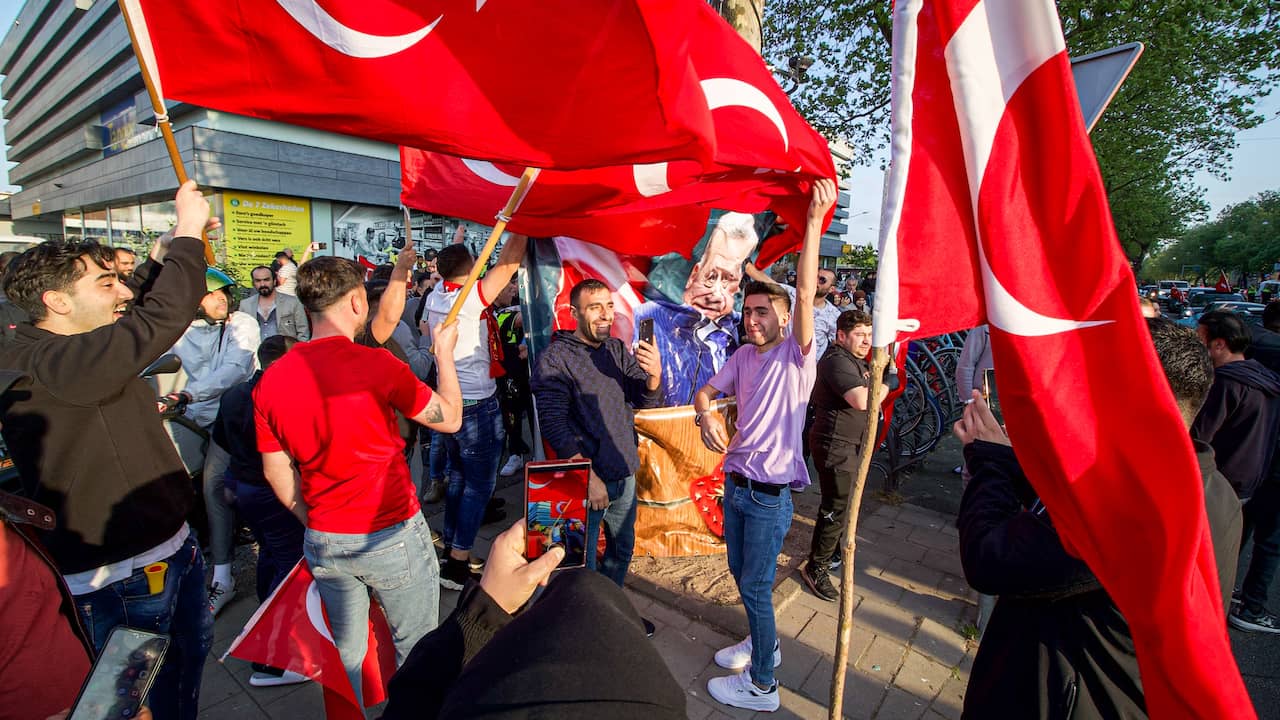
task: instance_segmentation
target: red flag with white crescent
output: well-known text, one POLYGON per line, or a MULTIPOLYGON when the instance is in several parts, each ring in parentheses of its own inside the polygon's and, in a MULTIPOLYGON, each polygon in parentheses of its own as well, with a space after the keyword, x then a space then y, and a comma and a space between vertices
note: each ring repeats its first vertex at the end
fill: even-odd
POLYGON ((1224 271, 1220 271, 1220 277, 1215 287, 1215 292, 1228 293, 1232 292, 1228 277, 1224 271))
POLYGON ((1116 235, 1099 169, 1080 113, 1061 27, 1053 0, 899 0, 894 9, 893 72, 893 153, 886 189, 874 320, 875 346, 989 323, 1005 419, 1019 461, 1044 503, 1065 546, 1088 564, 1124 615, 1133 632, 1147 706, 1152 717, 1242 718, 1255 716, 1229 645, 1198 467, 1189 438, 1138 309, 1131 270, 1116 235))
MULTIPOLYGON (((304 559, 298 563, 286 578, 257 610, 224 655, 265 664, 299 673, 325 686, 327 712, 332 720, 347 710, 331 700, 342 699, 356 717, 363 717, 329 629, 319 591, 304 559)), ((385 701, 387 684, 396 668, 395 648, 385 617, 376 602, 371 601, 368 648, 363 669, 362 688, 365 707, 370 707, 385 701)))
POLYGON ((709 113, 687 61, 697 0, 275 0, 269 3, 252 0, 125 0, 142 54, 166 97, 209 108, 453 154, 545 168, 572 168, 710 157, 714 144, 709 113))
MULTIPOLYGON (((759 261, 763 266, 800 245, 813 179, 836 176, 828 143, 797 113, 761 58, 709 5, 699 0, 689 7, 688 27, 694 40, 686 52, 696 75, 701 101, 711 112, 716 152, 710 160, 636 163, 572 171, 544 171, 527 194, 509 227, 534 236, 571 236, 633 255, 655 255, 678 251, 686 255, 704 234, 710 208, 752 212, 774 209, 788 229, 762 245, 759 261)), ((488 223, 504 204, 520 173, 520 167, 460 159, 428 151, 401 147, 402 204, 423 210, 488 223)))

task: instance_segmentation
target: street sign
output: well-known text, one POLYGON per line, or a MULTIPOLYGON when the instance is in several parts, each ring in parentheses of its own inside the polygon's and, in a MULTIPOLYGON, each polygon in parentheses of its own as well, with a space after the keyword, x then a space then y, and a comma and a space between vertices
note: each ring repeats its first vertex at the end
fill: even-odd
POLYGON ((1100 51, 1071 60, 1073 75, 1087 130, 1091 131, 1114 96, 1125 80, 1145 48, 1141 42, 1133 42, 1100 51))

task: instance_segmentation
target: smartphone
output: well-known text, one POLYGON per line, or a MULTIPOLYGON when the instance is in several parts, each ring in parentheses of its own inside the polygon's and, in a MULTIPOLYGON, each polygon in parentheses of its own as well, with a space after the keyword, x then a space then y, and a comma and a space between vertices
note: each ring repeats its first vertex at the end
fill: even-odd
POLYGON ((640 321, 638 331, 639 340, 647 343, 652 344, 654 340, 654 320, 651 318, 647 318, 640 321))
POLYGON ((988 369, 984 371, 983 392, 983 399, 987 404, 996 420, 1003 426, 1004 422, 1002 411, 995 378, 995 373, 993 369, 988 369))
POLYGON ((586 533, 588 486, 591 469, 590 460, 552 460, 527 463, 525 485, 526 511, 526 559, 533 560, 541 556, 557 543, 565 548, 565 556, 558 568, 581 567, 585 565, 587 548, 586 533))
POLYGON ((67 720, 98 720, 132 718, 137 715, 164 659, 169 643, 168 636, 118 625, 112 630, 102 651, 96 661, 69 715, 67 720))

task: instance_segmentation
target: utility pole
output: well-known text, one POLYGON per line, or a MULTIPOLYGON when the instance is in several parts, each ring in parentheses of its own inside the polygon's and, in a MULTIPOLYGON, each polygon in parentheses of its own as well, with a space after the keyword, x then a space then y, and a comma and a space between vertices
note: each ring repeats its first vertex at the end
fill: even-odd
POLYGON ((764 4, 765 0, 709 0, 710 3, 727 22, 760 54, 762 46, 762 29, 764 4))

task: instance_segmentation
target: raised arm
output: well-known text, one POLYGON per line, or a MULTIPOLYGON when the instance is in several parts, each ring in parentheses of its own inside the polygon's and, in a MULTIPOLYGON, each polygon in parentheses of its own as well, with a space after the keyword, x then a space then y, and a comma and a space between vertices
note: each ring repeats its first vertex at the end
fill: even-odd
POLYGON ((511 233, 498 257, 497 262, 479 281, 481 285, 481 295, 488 302, 492 302, 510 281, 517 271, 525 254, 527 243, 527 237, 521 234, 511 233))
POLYGON ((406 300, 407 286, 417 257, 412 245, 407 244, 398 256, 397 261, 380 302, 378 312, 370 324, 370 331, 375 341, 380 345, 386 342, 391 336, 400 322, 406 300))
POLYGON ((814 335, 814 300, 816 291, 820 244, 826 215, 836 200, 837 189, 834 181, 825 178, 815 181, 807 217, 804 241, 797 265, 797 276, 793 312, 793 334, 797 342, 806 355, 810 352, 814 335))
POLYGON ((431 399, 425 408, 411 419, 432 429, 448 433, 456 432, 461 427, 462 413, 462 400, 454 362, 454 350, 457 339, 457 322, 448 326, 438 325, 433 331, 436 352, 437 384, 431 399))

